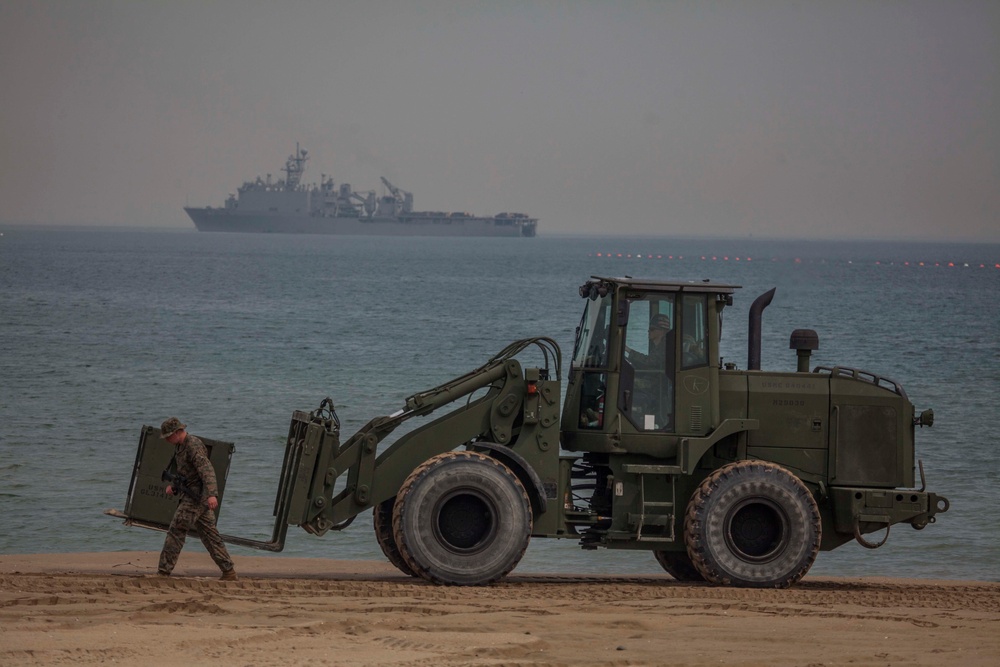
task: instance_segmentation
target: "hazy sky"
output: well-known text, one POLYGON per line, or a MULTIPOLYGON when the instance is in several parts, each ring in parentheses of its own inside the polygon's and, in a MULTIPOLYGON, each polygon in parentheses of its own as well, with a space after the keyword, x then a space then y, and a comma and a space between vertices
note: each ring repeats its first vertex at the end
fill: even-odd
POLYGON ((270 173, 276 178, 297 141, 310 152, 306 181, 317 181, 323 172, 360 190, 381 190, 380 175, 414 194, 418 210, 522 211, 540 218, 540 233, 668 234, 710 236, 1000 240, 1000 1, 493 2, 411 1, 64 1, 0 0, 0 221, 192 227, 181 206, 218 205, 245 180, 270 173))

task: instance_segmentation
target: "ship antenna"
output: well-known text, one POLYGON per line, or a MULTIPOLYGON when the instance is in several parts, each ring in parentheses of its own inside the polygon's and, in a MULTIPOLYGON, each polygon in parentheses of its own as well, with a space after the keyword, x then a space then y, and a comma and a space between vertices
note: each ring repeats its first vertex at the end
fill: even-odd
POLYGON ((299 144, 297 141, 295 154, 289 157, 284 168, 281 170, 286 172, 286 188, 290 190, 297 188, 301 180, 301 177, 304 171, 304 164, 308 159, 306 151, 299 148, 299 144))

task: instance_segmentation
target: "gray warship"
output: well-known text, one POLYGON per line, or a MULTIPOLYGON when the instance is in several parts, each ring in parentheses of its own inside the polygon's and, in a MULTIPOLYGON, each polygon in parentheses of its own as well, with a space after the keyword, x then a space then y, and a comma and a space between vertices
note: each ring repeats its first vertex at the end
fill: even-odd
POLYGON ((399 189, 382 176, 387 193, 378 197, 375 191, 356 191, 347 183, 335 184, 332 178, 323 173, 319 184, 306 185, 302 180, 308 153, 297 145, 295 153, 288 158, 284 168, 285 178, 272 182, 270 176, 246 182, 227 198, 223 207, 184 207, 198 231, 226 232, 415 236, 535 237, 538 220, 522 213, 501 213, 488 218, 463 212, 413 211, 413 193, 399 189))

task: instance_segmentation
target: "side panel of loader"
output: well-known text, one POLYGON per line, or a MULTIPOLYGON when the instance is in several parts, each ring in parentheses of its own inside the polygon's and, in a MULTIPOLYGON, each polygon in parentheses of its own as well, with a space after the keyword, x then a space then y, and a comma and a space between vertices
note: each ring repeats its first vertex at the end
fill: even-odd
POLYGON ((757 458, 779 464, 791 470, 805 481, 817 483, 827 477, 827 468, 829 432, 830 392, 829 377, 817 374, 761 372, 747 372, 747 417, 759 420, 760 428, 748 434, 747 454, 749 458, 757 458))

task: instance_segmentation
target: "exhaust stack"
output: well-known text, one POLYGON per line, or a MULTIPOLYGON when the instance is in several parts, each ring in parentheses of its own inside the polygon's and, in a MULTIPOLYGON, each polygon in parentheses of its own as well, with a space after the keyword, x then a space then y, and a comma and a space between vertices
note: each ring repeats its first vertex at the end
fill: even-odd
POLYGON ((761 354, 761 324, 762 312, 771 302, 774 296, 776 288, 772 289, 759 296, 751 305, 749 317, 748 346, 748 370, 760 370, 761 354))

